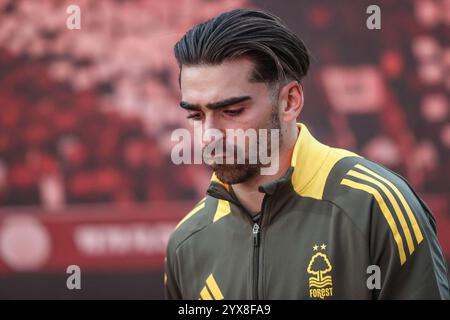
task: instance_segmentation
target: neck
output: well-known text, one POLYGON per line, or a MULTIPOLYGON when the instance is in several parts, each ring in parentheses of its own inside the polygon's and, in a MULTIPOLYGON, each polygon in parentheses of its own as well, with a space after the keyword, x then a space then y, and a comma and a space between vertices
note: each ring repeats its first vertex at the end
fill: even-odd
POLYGON ((282 177, 291 166, 291 160, 294 147, 299 133, 299 129, 296 125, 292 130, 286 132, 285 138, 281 147, 280 145, 279 156, 279 167, 276 173, 272 175, 258 175, 242 183, 232 185, 235 194, 242 205, 253 215, 255 215, 261 211, 261 205, 265 194, 258 191, 259 186, 278 179, 282 177))

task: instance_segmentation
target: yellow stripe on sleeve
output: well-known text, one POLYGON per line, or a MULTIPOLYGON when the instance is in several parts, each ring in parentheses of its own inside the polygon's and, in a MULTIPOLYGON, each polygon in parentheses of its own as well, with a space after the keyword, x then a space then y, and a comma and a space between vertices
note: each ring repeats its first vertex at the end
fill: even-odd
POLYGON ((386 195, 393 207, 396 215, 400 222, 403 232, 404 232, 409 251, 411 255, 414 251, 414 246, 410 231, 404 216, 396 200, 392 194, 389 189, 387 189, 385 185, 379 181, 365 174, 360 173, 353 170, 350 170, 347 175, 355 177, 368 182, 372 183, 380 188, 385 195, 386 195))
POLYGON ((400 235, 396 224, 393 218, 392 214, 386 204, 383 198, 378 191, 374 188, 365 184, 360 183, 344 178, 341 182, 342 185, 348 186, 352 188, 361 190, 373 195, 375 199, 378 203, 383 214, 390 228, 397 246, 399 254, 400 260, 400 264, 403 265, 406 261, 406 256, 403 241, 400 235))
POLYGON ((364 171, 381 180, 394 190, 395 193, 400 200, 401 203, 405 209, 412 226, 418 245, 422 242, 423 238, 423 236, 416 219, 415 216, 411 210, 411 209, 404 197, 397 187, 388 180, 369 169, 359 164, 355 166, 355 167, 364 171))

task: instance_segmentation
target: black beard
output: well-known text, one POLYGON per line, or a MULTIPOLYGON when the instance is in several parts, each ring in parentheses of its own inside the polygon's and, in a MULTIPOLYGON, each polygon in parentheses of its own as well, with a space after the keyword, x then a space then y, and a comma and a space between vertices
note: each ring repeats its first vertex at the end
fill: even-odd
POLYGON ((258 174, 260 166, 256 164, 235 164, 231 165, 223 164, 215 164, 210 166, 215 173, 218 179, 226 184, 232 185, 242 183, 252 178, 258 174))

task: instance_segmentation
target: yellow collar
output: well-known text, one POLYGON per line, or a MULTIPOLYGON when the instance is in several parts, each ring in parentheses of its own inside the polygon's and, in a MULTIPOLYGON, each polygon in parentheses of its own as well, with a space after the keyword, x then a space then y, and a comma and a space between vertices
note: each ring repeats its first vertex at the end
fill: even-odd
POLYGON ((294 169, 291 180, 295 191, 300 195, 304 197, 311 197, 317 199, 322 199, 324 188, 329 174, 334 165, 342 158, 357 155, 346 150, 334 148, 321 143, 314 138, 305 125, 301 123, 297 123, 300 133, 295 144, 291 161, 291 165, 294 169))

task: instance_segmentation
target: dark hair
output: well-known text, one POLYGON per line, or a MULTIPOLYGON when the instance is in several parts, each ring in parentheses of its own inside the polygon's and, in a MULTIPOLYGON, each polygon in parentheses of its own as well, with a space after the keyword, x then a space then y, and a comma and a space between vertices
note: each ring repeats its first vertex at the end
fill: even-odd
POLYGON ((241 57, 248 57, 256 64, 249 81, 266 82, 270 85, 276 83, 294 80, 300 81, 307 73, 310 64, 308 51, 304 43, 275 15, 258 10, 244 9, 236 9, 219 15, 203 23, 196 25, 190 30, 175 44, 174 53, 181 71, 182 65, 194 65, 209 64, 214 65, 241 57))

